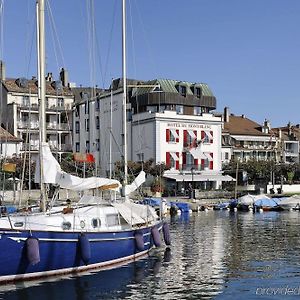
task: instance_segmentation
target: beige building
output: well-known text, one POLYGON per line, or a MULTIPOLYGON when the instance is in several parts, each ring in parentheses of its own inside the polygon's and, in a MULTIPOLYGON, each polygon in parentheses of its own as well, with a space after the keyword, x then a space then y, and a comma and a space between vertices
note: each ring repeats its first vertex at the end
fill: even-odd
MULTIPOLYGON (((30 79, 20 78, 6 78, 4 65, 2 62, 1 67, 1 116, 1 125, 16 137, 22 140, 20 150, 21 153, 29 150, 34 153, 38 151, 39 143, 39 114, 38 103, 39 105, 37 79, 35 78, 30 79)), ((74 101, 74 97, 72 92, 68 86, 67 72, 62 68, 60 75, 60 80, 54 81, 51 73, 48 73, 46 80, 46 126, 47 140, 52 151, 60 154, 72 151, 72 137, 71 133, 72 127, 72 105, 74 101)))

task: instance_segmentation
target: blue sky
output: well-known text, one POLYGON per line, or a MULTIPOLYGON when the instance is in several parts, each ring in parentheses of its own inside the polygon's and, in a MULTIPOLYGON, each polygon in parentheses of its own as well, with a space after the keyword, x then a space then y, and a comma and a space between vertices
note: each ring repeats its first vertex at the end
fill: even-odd
MULTIPOLYGON (((300 123, 299 113, 300 109, 300 0, 152 0, 130 0, 127 7, 128 13, 128 77, 146 80, 161 78, 207 83, 217 98, 217 111, 222 111, 225 106, 229 106, 231 112, 238 115, 243 114, 261 124, 265 118, 270 120, 272 126, 284 126, 289 121, 295 124, 300 123)), ((95 0, 96 48, 95 75, 92 75, 89 60, 88 33, 87 0, 49 0, 60 44, 53 42, 47 13, 47 72, 52 72, 56 78, 60 67, 64 66, 68 70, 70 81, 80 85, 90 85, 94 83, 108 88, 111 78, 121 77, 121 38, 120 31, 121 13, 121 0, 95 0)), ((34 0, 4 0, 4 30, 3 58, 6 63, 7 77, 31 76, 36 74, 34 28, 34 0)))

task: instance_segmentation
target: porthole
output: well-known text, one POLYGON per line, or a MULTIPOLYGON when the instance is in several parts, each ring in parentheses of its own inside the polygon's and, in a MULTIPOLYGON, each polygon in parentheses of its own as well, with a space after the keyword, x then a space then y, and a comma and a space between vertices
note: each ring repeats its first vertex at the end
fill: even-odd
POLYGON ((24 223, 22 222, 16 222, 15 224, 14 222, 14 227, 23 227, 24 225, 24 223))
POLYGON ((63 222, 62 225, 62 229, 65 230, 69 230, 71 227, 71 223, 69 222, 63 222))
POLYGON ((80 221, 80 226, 82 229, 85 228, 85 221, 83 220, 80 221))
POLYGON ((92 219, 92 226, 93 228, 97 228, 101 226, 101 220, 99 218, 96 218, 92 219))

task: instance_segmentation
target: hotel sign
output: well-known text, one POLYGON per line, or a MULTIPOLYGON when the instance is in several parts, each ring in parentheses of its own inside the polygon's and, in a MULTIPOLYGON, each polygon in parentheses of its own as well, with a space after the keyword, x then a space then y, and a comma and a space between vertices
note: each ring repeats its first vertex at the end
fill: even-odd
POLYGON ((194 128, 207 129, 211 129, 211 125, 196 124, 190 123, 182 123, 175 122, 171 123, 167 123, 167 126, 170 127, 175 128, 173 127, 180 128, 187 128, 191 129, 194 128))

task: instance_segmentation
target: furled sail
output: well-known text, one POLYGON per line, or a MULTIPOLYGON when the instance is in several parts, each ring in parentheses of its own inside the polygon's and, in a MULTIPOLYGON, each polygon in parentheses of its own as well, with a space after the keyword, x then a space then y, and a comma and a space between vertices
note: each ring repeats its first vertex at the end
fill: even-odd
MULTIPOLYGON (((104 187, 112 187, 112 189, 118 189, 121 185, 119 181, 112 179, 96 177, 82 178, 72 175, 62 171, 59 164, 52 154, 48 144, 47 143, 43 143, 41 152, 43 164, 42 168, 43 174, 43 182, 46 183, 56 184, 63 188, 76 191, 80 191, 104 187)), ((37 161, 35 173, 35 182, 38 183, 40 182, 40 172, 39 161, 37 161)))
POLYGON ((146 178, 145 176, 145 172, 143 171, 141 171, 137 177, 135 179, 130 185, 126 185, 125 190, 125 195, 128 195, 134 191, 145 182, 146 178))

